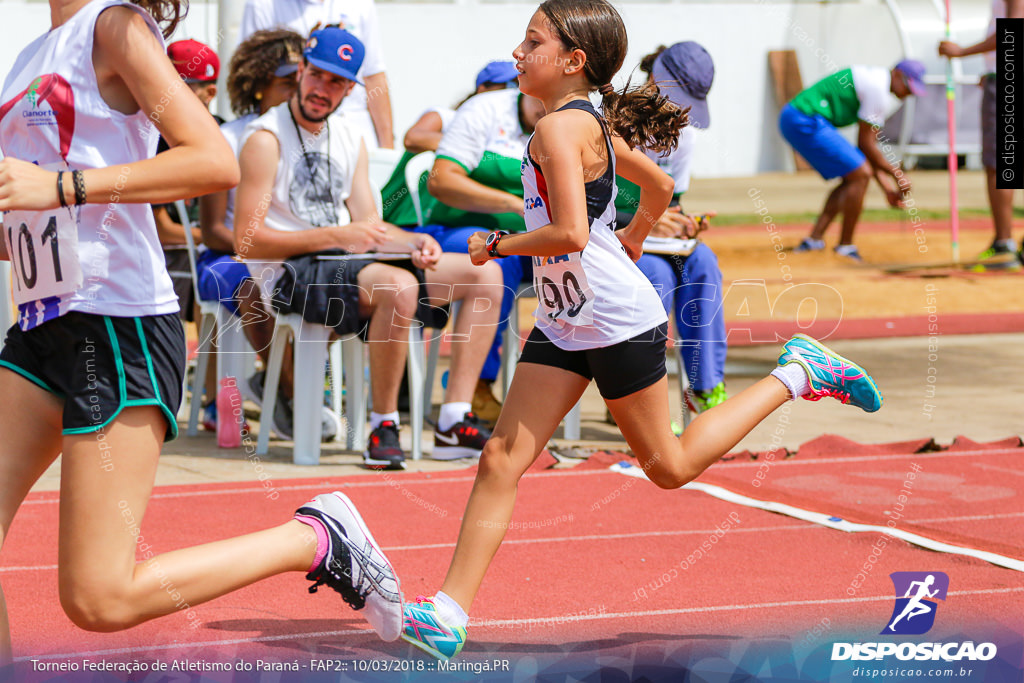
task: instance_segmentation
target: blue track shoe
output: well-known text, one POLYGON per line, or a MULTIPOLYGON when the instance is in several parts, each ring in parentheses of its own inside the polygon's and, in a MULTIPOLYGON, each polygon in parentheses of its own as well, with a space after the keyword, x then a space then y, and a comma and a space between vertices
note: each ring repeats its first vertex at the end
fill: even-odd
POLYGON ((438 613, 432 599, 419 596, 415 604, 405 604, 402 639, 440 660, 449 660, 458 655, 464 645, 467 635, 466 629, 462 627, 453 627, 446 624, 438 613))
POLYGON ((875 412, 882 406, 883 398, 874 381, 862 367, 839 355, 819 342, 803 334, 798 334, 785 343, 778 361, 780 366, 795 362, 801 365, 808 375, 811 393, 803 397, 809 400, 819 400, 825 397, 833 397, 845 404, 851 404, 867 412, 875 412))

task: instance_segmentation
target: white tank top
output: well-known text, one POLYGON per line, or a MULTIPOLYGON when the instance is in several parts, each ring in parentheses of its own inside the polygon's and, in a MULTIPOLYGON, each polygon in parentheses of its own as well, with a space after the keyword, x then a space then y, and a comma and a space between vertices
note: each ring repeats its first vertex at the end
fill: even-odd
MULTIPOLYGON (((586 183, 585 188, 590 231, 588 244, 582 251, 553 257, 533 257, 534 288, 539 301, 535 314, 537 327, 560 349, 572 351, 606 347, 629 339, 668 321, 656 290, 628 256, 615 234, 615 158, 605 124, 588 101, 574 100, 558 110, 581 109, 594 115, 601 124, 608 152, 608 167, 602 177, 586 183)), ((528 143, 522 164, 526 228, 531 231, 551 223, 547 185, 541 169, 531 158, 528 143)))
MULTIPOLYGON (((290 232, 309 230, 332 225, 346 225, 352 221, 345 202, 351 194, 352 181, 359 153, 360 135, 346 120, 346 115, 337 113, 331 116, 318 136, 296 126, 287 103, 272 108, 245 129, 244 140, 257 130, 267 130, 278 139, 280 154, 270 200, 264 219, 265 228, 290 232)), ((269 278, 275 279, 283 272, 279 262, 260 261, 259 265, 249 263, 250 272, 266 287, 269 278)), ((241 217, 243 228, 246 217, 241 217)))
MULTIPOLYGON (((237 159, 245 140, 244 134, 248 125, 259 117, 257 113, 249 113, 233 121, 222 124, 220 129, 237 159)), ((233 230, 236 188, 230 188, 227 194, 225 221, 225 225, 228 230, 233 230)))
MULTIPOLYGON (((9 211, 3 216, 4 236, 11 259, 13 296, 19 308, 18 326, 26 330, 71 311, 126 317, 174 313, 179 305, 166 270, 150 204, 121 204, 114 192, 107 202, 45 211, 9 211)), ((164 41, 154 21, 144 10, 121 0, 93 0, 66 22, 32 42, 18 57, 0 92, 0 149, 5 156, 32 162, 51 171, 121 166, 154 156, 159 134, 142 111, 127 116, 108 107, 98 92, 92 58, 95 22, 102 11, 113 6, 127 6, 143 15, 162 46, 164 41)), ((64 176, 64 184, 72 183, 70 172, 64 176)), ((123 182, 130 182, 130 174, 123 174, 123 182)), ((91 203, 99 198, 90 193, 91 203)))

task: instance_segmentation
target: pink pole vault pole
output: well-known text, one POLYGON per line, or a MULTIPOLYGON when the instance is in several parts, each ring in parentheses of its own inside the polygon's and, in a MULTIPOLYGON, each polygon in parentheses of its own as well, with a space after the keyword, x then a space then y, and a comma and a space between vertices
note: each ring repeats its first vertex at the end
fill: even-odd
MULTIPOLYGON (((957 181, 958 159, 955 142, 956 138, 955 87, 952 58, 948 58, 946 66, 946 91, 949 149, 948 164, 950 184, 951 240, 951 248, 952 260, 954 264, 960 264, 959 241, 959 223, 957 181)), ((947 41, 951 39, 950 0, 945 0, 946 21, 945 26, 945 36, 947 41)))

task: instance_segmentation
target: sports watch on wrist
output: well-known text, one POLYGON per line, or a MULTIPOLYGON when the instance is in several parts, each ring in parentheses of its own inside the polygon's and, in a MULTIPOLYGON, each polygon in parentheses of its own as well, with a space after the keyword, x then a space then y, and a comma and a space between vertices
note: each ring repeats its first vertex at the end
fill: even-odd
POLYGON ((498 230, 490 233, 486 238, 485 245, 488 256, 492 258, 501 258, 504 256, 498 253, 498 248, 501 238, 509 233, 506 231, 498 230))

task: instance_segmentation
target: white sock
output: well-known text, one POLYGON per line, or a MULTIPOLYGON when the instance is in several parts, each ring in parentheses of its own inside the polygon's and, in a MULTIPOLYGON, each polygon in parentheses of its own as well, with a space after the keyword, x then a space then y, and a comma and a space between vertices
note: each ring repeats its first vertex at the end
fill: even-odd
POLYGON ((777 378, 786 386, 790 393, 791 399, 795 399, 804 395, 810 392, 810 387, 808 377, 803 367, 798 362, 793 362, 777 367, 770 374, 777 378))
POLYGON ((442 404, 440 408, 440 412, 437 425, 438 431, 447 431, 455 424, 463 420, 466 413, 472 410, 471 402, 452 402, 442 404))
POLYGON ((468 616, 461 606, 449 596, 442 591, 438 591, 434 597, 433 602, 439 614, 444 622, 449 626, 465 628, 468 623, 468 616))
POLYGON ((394 422, 396 426, 399 425, 399 415, 398 411, 382 414, 371 411, 370 416, 370 424, 371 430, 377 429, 383 421, 387 421, 389 420, 394 422))

